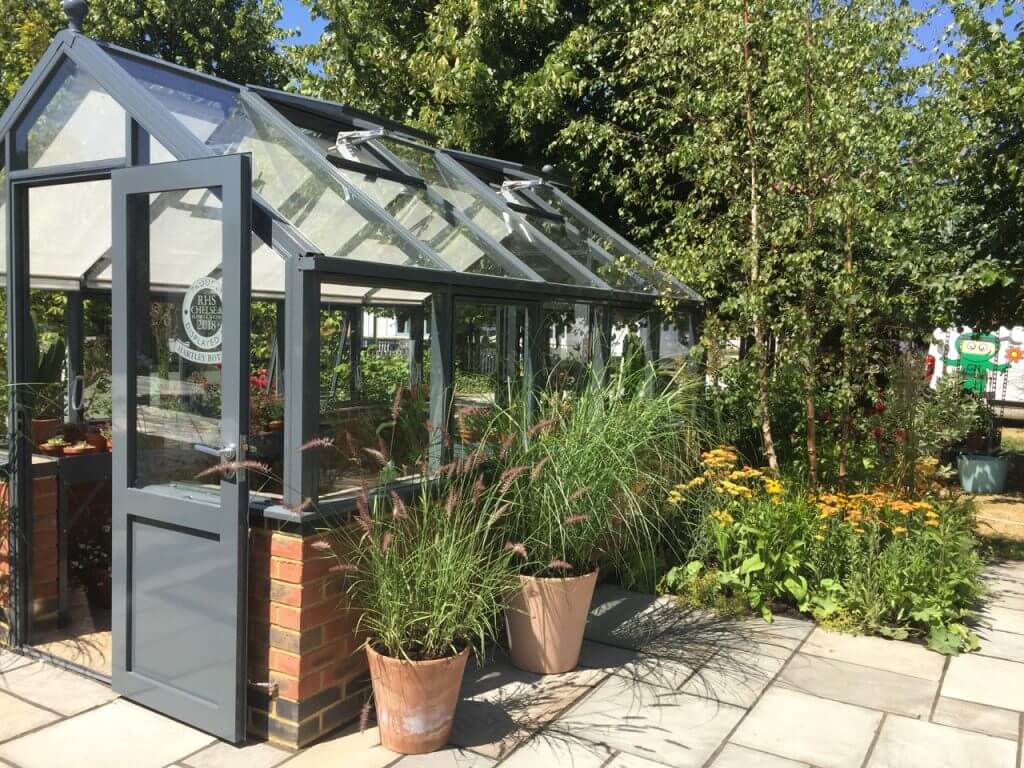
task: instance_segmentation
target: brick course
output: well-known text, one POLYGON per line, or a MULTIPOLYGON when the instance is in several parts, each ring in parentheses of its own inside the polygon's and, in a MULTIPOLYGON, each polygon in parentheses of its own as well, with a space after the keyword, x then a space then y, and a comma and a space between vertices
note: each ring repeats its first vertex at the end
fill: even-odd
POLYGON ((250 533, 249 612, 249 681, 277 683, 277 694, 273 698, 250 690, 249 730, 276 743, 296 749, 357 718, 369 691, 366 662, 355 634, 356 614, 346 606, 338 577, 330 572, 334 558, 317 547, 322 535, 302 536, 254 528, 250 533))
MULTIPOLYGON (((44 628, 56 622, 58 605, 58 587, 59 567, 58 560, 57 481, 54 476, 34 478, 33 482, 32 577, 32 598, 33 627, 44 628)), ((5 520, 0 526, 0 616, 9 608, 9 590, 10 568, 8 528, 5 520)), ((7 499, 7 485, 0 482, 0 498, 6 509, 7 499)))

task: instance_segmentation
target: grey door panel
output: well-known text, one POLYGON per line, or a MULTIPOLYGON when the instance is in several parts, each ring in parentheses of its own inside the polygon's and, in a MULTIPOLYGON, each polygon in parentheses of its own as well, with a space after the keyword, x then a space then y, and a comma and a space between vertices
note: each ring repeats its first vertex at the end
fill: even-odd
POLYGON ((112 173, 114 239, 113 244, 113 688, 128 698, 231 742, 245 737, 246 600, 248 489, 244 472, 219 471, 220 458, 195 451, 194 444, 245 445, 248 421, 251 175, 250 157, 237 155, 132 168, 112 173))

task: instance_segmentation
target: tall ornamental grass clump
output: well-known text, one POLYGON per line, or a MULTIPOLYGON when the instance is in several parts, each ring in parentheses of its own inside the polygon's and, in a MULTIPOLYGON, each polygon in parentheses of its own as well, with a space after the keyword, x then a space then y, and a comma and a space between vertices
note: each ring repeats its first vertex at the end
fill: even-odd
POLYGON ((508 548, 520 558, 520 572, 532 576, 581 576, 597 567, 616 572, 627 586, 652 590, 672 523, 665 500, 671 485, 690 474, 698 459, 701 434, 694 417, 697 393, 695 383, 681 375, 660 383, 652 366, 633 371, 623 370, 603 386, 589 373, 590 384, 576 392, 549 396, 540 403, 537 421, 530 429, 516 425, 506 412, 492 428, 504 435, 495 482, 498 494, 513 502, 502 522, 508 548))
POLYGON ((494 639, 498 617, 509 593, 517 587, 508 550, 496 524, 508 506, 498 494, 486 492, 487 486, 481 467, 483 456, 478 453, 445 467, 446 483, 424 486, 415 502, 408 505, 394 492, 370 502, 363 491, 354 521, 336 528, 331 546, 339 561, 334 570, 345 574, 347 595, 361 615, 358 627, 378 653, 395 658, 417 661, 446 658, 470 646, 481 652, 487 642, 494 639))

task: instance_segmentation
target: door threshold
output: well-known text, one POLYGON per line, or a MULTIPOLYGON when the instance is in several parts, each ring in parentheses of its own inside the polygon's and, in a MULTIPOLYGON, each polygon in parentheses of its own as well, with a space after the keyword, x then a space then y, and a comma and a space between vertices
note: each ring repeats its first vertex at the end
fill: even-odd
POLYGON ((29 645, 25 645, 12 649, 25 656, 54 665, 62 669, 82 675, 108 686, 113 685, 110 677, 102 673, 52 654, 29 645))

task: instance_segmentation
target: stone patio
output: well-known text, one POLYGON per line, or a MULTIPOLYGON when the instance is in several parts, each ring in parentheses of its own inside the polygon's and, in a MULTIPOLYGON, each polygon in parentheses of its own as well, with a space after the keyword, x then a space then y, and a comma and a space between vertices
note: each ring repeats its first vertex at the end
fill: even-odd
POLYGON ((770 625, 756 620, 737 621, 678 609, 671 602, 610 587, 600 588, 593 605, 580 669, 568 674, 543 678, 514 669, 499 652, 484 665, 468 667, 450 749, 427 756, 401 757, 379 747, 375 729, 349 730, 297 753, 258 743, 236 748, 119 698, 105 686, 66 671, 10 653, 0 652, 0 764, 24 768, 75 767, 302 768, 467 768, 559 766, 566 768, 802 768, 924 768, 976 766, 1022 768, 1021 741, 1024 706, 1024 563, 993 566, 986 572, 991 591, 981 618, 982 651, 950 660, 913 644, 828 633, 803 620, 782 616, 770 625))

